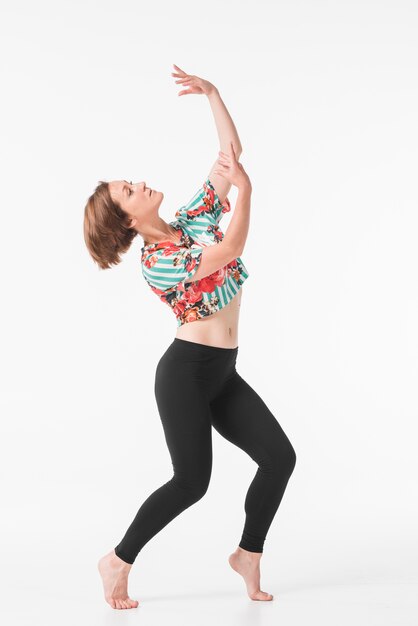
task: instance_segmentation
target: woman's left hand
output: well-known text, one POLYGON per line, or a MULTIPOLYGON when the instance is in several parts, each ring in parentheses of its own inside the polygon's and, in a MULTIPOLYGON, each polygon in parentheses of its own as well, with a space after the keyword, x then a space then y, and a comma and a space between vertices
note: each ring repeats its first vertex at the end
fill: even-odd
POLYGON ((172 73, 172 76, 179 77, 179 80, 174 81, 188 87, 188 89, 179 92, 178 95, 195 94, 203 94, 208 96, 212 93, 216 91, 216 87, 212 83, 197 76, 187 74, 177 66, 173 64, 174 68, 178 69, 178 73, 172 73))

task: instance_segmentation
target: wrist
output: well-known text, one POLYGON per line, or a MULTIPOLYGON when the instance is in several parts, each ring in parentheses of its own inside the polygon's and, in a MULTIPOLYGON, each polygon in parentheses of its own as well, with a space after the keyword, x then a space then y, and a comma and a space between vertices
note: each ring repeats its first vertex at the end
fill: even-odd
POLYGON ((208 99, 215 98, 219 96, 219 92, 217 88, 214 86, 211 91, 207 94, 208 99))
POLYGON ((251 194, 252 190, 252 186, 250 181, 245 181, 247 182, 240 183, 240 184, 238 187, 238 192, 240 193, 244 193, 251 194))

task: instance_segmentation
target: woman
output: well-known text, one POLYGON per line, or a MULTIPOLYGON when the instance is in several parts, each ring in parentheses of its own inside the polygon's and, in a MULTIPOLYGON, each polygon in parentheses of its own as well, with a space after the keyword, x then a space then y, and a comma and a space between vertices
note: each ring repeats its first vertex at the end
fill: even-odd
POLYGON ((177 82, 189 88, 178 94, 202 94, 207 95, 215 120, 222 150, 203 184, 186 205, 177 210, 174 220, 167 223, 157 214, 164 195, 142 183, 134 185, 125 181, 101 182, 87 203, 84 223, 86 244, 92 257, 103 269, 120 261, 119 253, 126 252, 136 234, 142 235, 141 262, 143 277, 151 289, 173 312, 177 321, 176 336, 158 362, 155 378, 155 396, 173 466, 174 476, 145 499, 119 544, 99 561, 98 566, 103 582, 105 599, 114 608, 134 608, 139 603, 129 597, 127 587, 129 571, 142 547, 180 513, 201 499, 208 487, 212 468, 212 426, 223 436, 251 456, 259 466, 245 499, 245 522, 237 549, 229 556, 229 565, 243 577, 249 597, 254 600, 273 600, 273 595, 260 590, 260 561, 267 532, 278 508, 296 461, 295 451, 280 425, 262 399, 237 372, 238 322, 243 283, 249 275, 241 258, 248 235, 252 186, 248 176, 237 159, 241 152, 239 137, 217 89, 206 80, 187 74, 175 65, 177 82), (236 206, 225 235, 218 224, 224 213, 231 209, 227 195, 232 184, 238 189, 236 206))

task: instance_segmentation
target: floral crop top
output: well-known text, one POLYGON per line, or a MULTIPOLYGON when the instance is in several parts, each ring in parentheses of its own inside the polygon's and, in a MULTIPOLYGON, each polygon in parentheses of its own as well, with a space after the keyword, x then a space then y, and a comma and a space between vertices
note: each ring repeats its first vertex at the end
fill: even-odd
POLYGON ((150 244, 141 248, 141 263, 143 276, 154 293, 171 308, 177 319, 177 326, 204 318, 225 307, 235 296, 249 275, 242 261, 239 257, 211 274, 199 280, 194 281, 193 276, 199 265, 204 247, 219 243, 225 237, 219 226, 223 214, 231 210, 229 198, 222 204, 209 178, 207 178, 200 189, 195 193, 188 203, 177 210, 175 214, 175 220, 168 223, 181 232, 181 238, 177 244, 168 240, 150 244))

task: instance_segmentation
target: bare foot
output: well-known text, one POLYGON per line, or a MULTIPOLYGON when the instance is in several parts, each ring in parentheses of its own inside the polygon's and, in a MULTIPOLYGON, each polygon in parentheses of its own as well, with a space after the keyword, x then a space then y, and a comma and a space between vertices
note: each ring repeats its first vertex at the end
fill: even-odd
POLYGON ((137 608, 139 603, 135 600, 132 600, 128 595, 127 589, 128 577, 132 565, 122 560, 116 555, 114 549, 112 551, 100 559, 98 563, 98 569, 103 581, 104 593, 105 598, 112 608, 116 609, 137 608))
POLYGON ((230 555, 228 559, 230 565, 235 571, 243 576, 247 589, 248 596, 253 600, 257 600, 268 601, 273 599, 273 595, 260 590, 260 561, 262 553, 251 552, 238 547, 235 552, 230 555))

